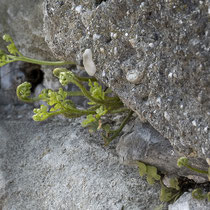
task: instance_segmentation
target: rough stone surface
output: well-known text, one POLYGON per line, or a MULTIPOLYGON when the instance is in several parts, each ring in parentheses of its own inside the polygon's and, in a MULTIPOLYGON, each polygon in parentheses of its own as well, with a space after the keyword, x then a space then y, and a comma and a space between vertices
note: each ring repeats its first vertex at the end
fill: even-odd
MULTIPOLYGON (((141 160, 156 165, 160 170, 187 176, 201 182, 201 178, 183 171, 175 171, 176 157, 185 155, 192 159, 194 165, 205 168, 205 159, 210 157, 210 114, 209 19, 210 4, 208 0, 175 1, 109 0, 74 0, 70 1, 44 0, 31 1, 23 0, 2 0, 0 10, 0 35, 6 32, 11 34, 21 52, 29 56, 44 59, 53 59, 53 55, 59 60, 73 60, 82 66, 82 55, 86 49, 91 49, 93 56, 93 61, 96 65, 96 77, 112 88, 120 97, 126 105, 135 111, 144 124, 138 123, 132 131, 127 128, 128 133, 121 138, 117 150, 123 163, 131 163, 136 160, 141 160), (163 164, 168 160, 167 166, 163 164)), ((0 153, 0 190, 0 210, 2 205, 6 209, 18 208, 23 209, 39 209, 38 203, 42 205, 42 209, 50 207, 57 209, 68 209, 69 205, 74 209, 104 209, 104 205, 118 209, 124 205, 128 209, 148 209, 158 203, 157 186, 152 190, 145 183, 137 178, 136 170, 119 165, 114 151, 104 149, 98 138, 90 137, 76 126, 78 121, 56 123, 52 121, 45 123, 35 124, 28 120, 20 120, 24 117, 31 117, 32 106, 15 106, 11 104, 4 107, 0 106, 0 114, 7 112, 6 119, 0 121, 1 142, 0 153), (112 182, 116 183, 117 188, 112 187, 112 182), (97 162, 94 169, 93 161, 97 162), (36 135, 41 138, 36 140, 36 135), (91 179, 86 179, 87 174, 91 179)), ((36 88, 36 94, 44 87, 57 89, 59 85, 57 81, 52 79, 51 69, 46 68, 45 81, 36 88)), ((16 72, 12 78, 17 82, 16 72)), ((0 99, 2 103, 2 93, 0 88, 0 99)), ((3 43, 0 38, 1 49, 3 43)), ((14 91, 7 98, 11 98, 14 91)), ((83 105, 84 101, 78 101, 83 105)))
POLYGON ((185 193, 173 204, 169 205, 169 210, 209 210, 210 206, 209 202, 206 201, 208 200, 197 200, 193 198, 192 199, 191 193, 185 193))
MULTIPOLYGON (((131 165, 136 163, 136 161, 142 161, 150 165, 156 166, 162 173, 166 173, 169 176, 186 176, 191 179, 193 179, 197 182, 203 182, 208 181, 207 175, 202 175, 185 168, 179 168, 177 165, 177 161, 180 156, 173 148, 168 140, 162 136, 151 126, 147 123, 142 123, 138 120, 133 124, 133 128, 129 130, 129 132, 124 134, 120 139, 118 143, 116 149, 120 159, 122 163, 131 165)), ((193 167, 200 168, 207 171, 208 170, 208 166, 207 162, 201 159, 189 158, 190 163, 193 167)))
POLYGON ((117 0, 101 1, 88 1, 81 0, 69 1, 45 0, 44 19, 45 38, 56 57, 63 59, 80 61, 85 49, 90 48, 93 53, 93 60, 96 65, 97 71, 96 76, 112 88, 119 95, 126 105, 135 110, 141 115, 158 131, 166 138, 169 139, 174 149, 184 155, 205 158, 210 156, 210 123, 210 97, 209 38, 209 1, 205 0, 201 1, 194 0, 188 1, 143 1, 133 0, 121 1, 117 0), (139 85, 135 85, 126 80, 126 73, 134 69, 144 72, 139 85))
POLYGON ((44 39, 43 26, 43 0, 30 1, 26 0, 1 0, 0 15, 1 19, 0 20, 0 45, 2 49, 4 45, 5 47, 5 43, 2 39, 3 34, 8 33, 11 35, 17 46, 20 51, 25 55, 30 56, 34 58, 53 59, 53 55, 50 50, 44 39))
POLYGON ((87 130, 81 129, 79 120, 73 121, 52 120, 47 122, 36 123, 26 117, 22 120, 15 117, 12 120, 4 119, 1 114, 0 131, 1 140, 0 155, 0 205, 2 210, 19 209, 41 210, 45 209, 100 210, 104 209, 121 210, 124 206, 124 209, 134 210, 153 209, 160 204, 158 200, 160 187, 159 185, 149 186, 146 181, 141 179, 139 176, 137 168, 131 168, 120 164, 114 150, 110 147, 104 147, 102 139, 97 136, 90 136, 87 130))

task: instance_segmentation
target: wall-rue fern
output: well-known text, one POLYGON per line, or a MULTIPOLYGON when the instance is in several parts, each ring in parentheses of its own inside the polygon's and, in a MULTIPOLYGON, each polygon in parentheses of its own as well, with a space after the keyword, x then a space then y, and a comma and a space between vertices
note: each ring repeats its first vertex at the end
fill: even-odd
MULTIPOLYGON (((198 173, 205 174, 207 175, 209 182, 210 180, 210 167, 208 167, 208 171, 203 170, 193 167, 189 164, 189 160, 185 157, 182 157, 178 159, 177 164, 180 167, 187 167, 189 169, 198 173)), ((200 188, 196 188, 198 189, 193 190, 192 195, 195 199, 200 199, 198 200, 206 199, 206 197, 209 202, 210 202, 210 192, 204 193, 200 188)))
MULTIPOLYGON (((25 82, 17 87, 17 91, 16 91, 18 98, 24 102, 29 103, 37 101, 43 101, 47 103, 48 106, 42 105, 38 108, 34 109, 34 114, 33 119, 36 121, 41 121, 45 120, 50 117, 61 114, 68 118, 77 118, 82 116, 86 116, 86 118, 82 123, 82 127, 89 127, 89 131, 103 130, 102 135, 106 144, 109 144, 114 138, 118 136, 121 131, 134 112, 126 108, 119 98, 120 97, 114 96, 110 96, 110 93, 112 93, 111 89, 103 90, 102 86, 97 82, 96 78, 92 77, 80 77, 76 75, 72 72, 65 68, 56 68, 53 72, 54 76, 57 77, 62 85, 65 86, 71 83, 75 84, 81 91, 64 91, 61 87, 58 91, 54 91, 50 89, 43 89, 38 97, 31 97, 31 83, 25 82), (114 130, 111 129, 111 126, 103 121, 103 116, 110 114, 114 114, 117 113, 128 113, 127 115, 118 129, 114 130), (70 99, 74 96, 83 96, 89 100, 88 105, 90 106, 86 109, 82 109, 70 99), (85 87, 84 83, 88 83, 89 88, 85 87)), ((75 64, 74 62, 58 61, 54 62, 48 61, 42 61, 26 57, 20 53, 11 37, 8 35, 4 35, 3 38, 5 41, 10 43, 7 47, 9 54, 7 54, 2 50, 0 50, 0 66, 6 65, 6 64, 17 61, 21 61, 43 65, 58 65, 75 64)))

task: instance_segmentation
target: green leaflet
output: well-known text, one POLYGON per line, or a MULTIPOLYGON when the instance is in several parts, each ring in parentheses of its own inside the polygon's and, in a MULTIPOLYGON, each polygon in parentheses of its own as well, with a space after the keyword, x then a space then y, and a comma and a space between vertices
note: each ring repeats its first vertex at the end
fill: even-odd
POLYGON ((180 157, 177 161, 178 168, 179 167, 183 167, 184 166, 193 171, 197 172, 198 173, 207 174, 208 176, 208 171, 201 170, 197 168, 192 167, 189 163, 188 159, 185 157, 180 157))
POLYGON ((21 54, 16 47, 14 42, 10 35, 6 34, 3 36, 3 40, 5 40, 5 41, 10 43, 7 47, 8 50, 10 54, 15 55, 21 55, 21 54))
POLYGON ((170 181, 170 187, 176 189, 178 192, 180 190, 179 183, 178 179, 176 178, 171 178, 170 181))
POLYGON ((203 199, 207 198, 208 194, 206 193, 207 194, 203 193, 203 191, 199 188, 198 188, 192 191, 192 197, 199 200, 203 200, 203 199))
POLYGON ((188 163, 188 159, 185 157, 180 157, 177 161, 177 163, 178 167, 182 167, 187 165, 188 163))
POLYGON ((139 168, 139 172, 140 176, 142 176, 146 175, 147 177, 147 182, 152 185, 155 183, 155 180, 160 180, 160 175, 157 174, 157 168, 153 166, 147 165, 139 161, 137 163, 139 168))
POLYGON ((162 204, 158 206, 156 206, 154 210, 162 210, 163 208, 163 204, 162 204))
POLYGON ((139 161, 137 162, 139 169, 139 173, 142 178, 147 172, 147 166, 143 163, 139 161))
MULTIPOLYGON (((198 172, 196 173, 206 174, 209 180, 210 180, 210 167, 208 167, 208 171, 203 170, 196 168, 192 167, 189 163, 188 159, 186 157, 182 157, 178 159, 177 164, 180 167, 184 166, 193 171, 198 172)), ((207 198, 209 202, 210 200, 210 192, 206 193, 203 193, 201 189, 200 188, 196 188, 198 189, 193 190, 192 195, 195 199, 201 200, 207 198)))
POLYGON ((166 187, 163 183, 164 182, 160 181, 161 185, 160 200, 160 201, 165 202, 173 202, 177 200, 182 193, 180 189, 178 179, 176 178, 171 178, 170 181, 170 187, 166 187))

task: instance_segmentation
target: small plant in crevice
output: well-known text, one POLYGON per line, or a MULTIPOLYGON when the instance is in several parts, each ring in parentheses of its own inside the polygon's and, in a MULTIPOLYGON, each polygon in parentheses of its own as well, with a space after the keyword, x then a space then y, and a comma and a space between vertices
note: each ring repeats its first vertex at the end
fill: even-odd
MULTIPOLYGON (((152 185, 155 184, 155 181, 160 181, 161 187, 160 197, 159 197, 161 202, 173 202, 178 199, 178 198, 182 193, 179 186, 179 182, 177 178, 170 179, 170 187, 166 187, 163 183, 162 180, 161 175, 159 175, 156 167, 154 166, 148 165, 142 162, 138 161, 137 160, 137 164, 139 169, 139 173, 142 178, 145 174, 148 184, 152 185)), ((161 206, 163 205, 156 207, 162 209, 161 206)))
MULTIPOLYGON (((188 168, 189 169, 198 173, 205 174, 207 175, 209 182, 210 180, 210 167, 208 167, 208 171, 203 170, 193 167, 189 164, 189 160, 185 157, 182 157, 178 159, 177 164, 179 167, 183 167, 183 166, 188 168)), ((204 193, 201 188, 197 188, 192 191, 192 196, 196 199, 203 200, 201 199, 206 199, 206 197, 209 202, 210 202, 210 192, 204 193)))
MULTIPOLYGON (((50 89, 43 89, 38 97, 31 97, 31 90, 32 86, 29 82, 25 82, 17 87, 16 93, 20 100, 27 103, 32 103, 38 101, 43 101, 47 103, 47 105, 42 105, 38 108, 34 109, 34 114, 33 119, 36 121, 43 121, 50 117, 57 115, 63 115, 68 118, 78 118, 82 116, 86 116, 86 119, 82 123, 82 127, 88 127, 90 132, 102 130, 102 135, 106 145, 108 145, 113 139, 119 135, 125 125, 129 120, 134 112, 127 108, 126 108, 119 98, 120 97, 114 96, 110 88, 104 90, 94 77, 80 77, 69 70, 65 68, 56 68, 53 72, 54 76, 58 78, 62 86, 65 86, 71 83, 75 85, 79 88, 79 91, 66 91, 61 87, 57 92, 50 89), (117 113, 128 113, 124 120, 122 122, 118 129, 112 130, 110 125, 103 120, 104 116, 117 113), (76 96, 82 96, 89 100, 88 104, 89 108, 81 108, 70 99, 76 96), (84 83, 88 84, 88 89, 84 83)), ((43 65, 59 65, 74 64, 73 62, 59 61, 54 62, 48 61, 41 61, 23 56, 16 47, 12 39, 9 35, 4 35, 3 38, 5 41, 10 43, 7 47, 10 54, 6 54, 4 51, 0 50, 0 66, 2 66, 15 61, 21 61, 43 65)))
POLYGON ((170 181, 170 187, 166 187, 162 181, 161 179, 160 181, 161 185, 160 200, 160 201, 165 202, 170 202, 172 203, 176 201, 182 194, 183 193, 179 185, 179 181, 178 178, 174 177, 176 178, 171 178, 170 181))
MULTIPOLYGON (((209 202, 210 200, 210 192, 206 193, 205 193, 200 189, 203 188, 208 189, 210 188, 210 184, 206 183, 200 184, 196 183, 192 180, 190 180, 184 177, 178 177, 180 178, 175 177, 170 179, 169 182, 169 186, 165 186, 162 179, 161 174, 158 174, 158 169, 154 166, 148 165, 142 162, 138 161, 136 162, 137 164, 139 169, 139 173, 141 177, 145 175, 147 176, 147 182, 152 185, 156 182, 154 181, 160 181, 161 187, 160 196, 159 198, 161 202, 163 202, 159 207, 158 205, 157 209, 162 209, 163 207, 163 203, 167 202, 168 203, 172 203, 176 201, 182 194, 190 189, 194 189, 192 192, 192 196, 197 199, 202 200, 200 199, 205 199, 207 198, 209 202)), ((188 160, 185 159, 187 158, 179 158, 177 162, 179 166, 185 166, 192 169, 193 167, 189 165, 188 160)), ((199 169, 193 170, 195 171, 202 171, 203 173, 208 174, 208 177, 210 177, 210 168, 207 173, 206 172, 199 169)))
POLYGON ((155 182, 156 181, 160 180, 161 176, 157 173, 157 168, 153 166, 149 165, 146 165, 145 163, 138 161, 137 162, 139 169, 139 173, 142 178, 145 174, 146 176, 147 182, 151 185, 153 185, 155 182))

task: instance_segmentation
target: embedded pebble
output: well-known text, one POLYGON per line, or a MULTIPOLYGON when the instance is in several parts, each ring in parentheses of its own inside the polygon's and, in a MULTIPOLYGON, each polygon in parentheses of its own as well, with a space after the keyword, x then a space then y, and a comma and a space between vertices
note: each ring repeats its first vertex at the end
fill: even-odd
POLYGON ((142 72, 139 71, 135 69, 128 71, 126 75, 126 78, 130 83, 137 84, 142 80, 143 76, 142 72))
POLYGON ((97 34, 93 34, 93 39, 94 41, 100 39, 101 35, 97 34))
POLYGON ((165 110, 164 114, 164 118, 168 121, 170 120, 170 116, 169 115, 165 110))
POLYGON ((106 52, 105 51, 105 50, 102 46, 100 49, 101 54, 102 53, 106 52))
POLYGON ((84 53, 83 54, 83 64, 85 69, 89 76, 93 76, 94 75, 96 71, 96 67, 92 59, 92 53, 91 49, 86 49, 84 53))
POLYGON ((114 55, 117 55, 118 51, 116 46, 114 49, 114 55))
POLYGON ((75 10, 76 12, 80 13, 82 10, 82 5, 80 5, 76 7, 75 10))
POLYGON ((197 126, 196 120, 193 120, 192 122, 193 126, 197 126))

